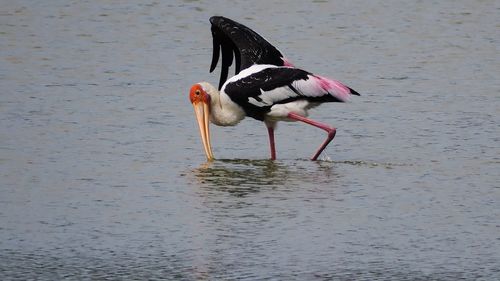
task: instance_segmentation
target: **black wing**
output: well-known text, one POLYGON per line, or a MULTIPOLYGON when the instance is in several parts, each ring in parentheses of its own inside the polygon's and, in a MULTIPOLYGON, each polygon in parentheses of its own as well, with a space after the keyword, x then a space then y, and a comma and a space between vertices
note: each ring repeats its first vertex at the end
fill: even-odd
POLYGON ((226 83, 224 87, 223 92, 229 96, 231 100, 241 106, 245 111, 247 115, 259 120, 263 120, 266 113, 270 111, 271 107, 276 104, 282 104, 303 99, 313 102, 319 103, 326 102, 343 102, 352 94, 358 93, 337 81, 315 75, 309 72, 299 69, 288 67, 268 67, 237 80, 226 83))
POLYGON ((247 27, 228 18, 217 16, 210 18, 213 41, 213 55, 210 70, 211 73, 216 67, 219 60, 220 53, 222 53, 222 63, 220 80, 219 85, 219 90, 227 79, 229 68, 232 64, 233 60, 233 52, 235 61, 235 74, 237 74, 242 70, 256 64, 269 64, 279 66, 290 65, 285 60, 282 53, 267 41, 254 31, 247 27))

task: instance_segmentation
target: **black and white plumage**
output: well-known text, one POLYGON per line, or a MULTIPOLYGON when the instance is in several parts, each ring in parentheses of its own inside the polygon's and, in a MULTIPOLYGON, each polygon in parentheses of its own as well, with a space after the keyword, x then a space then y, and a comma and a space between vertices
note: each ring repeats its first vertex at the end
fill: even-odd
POLYGON ((353 95, 360 95, 357 92, 337 81, 327 78, 296 68, 284 57, 282 53, 254 31, 243 25, 223 17, 212 17, 213 55, 210 71, 214 70, 219 59, 219 53, 222 53, 222 63, 219 90, 207 82, 201 82, 192 86, 190 93, 190 99, 195 109, 207 159, 213 159, 211 148, 208 121, 221 126, 230 126, 235 125, 247 116, 264 121, 268 129, 271 149, 271 160, 276 158, 274 139, 274 128, 277 121, 301 121, 323 129, 328 132, 328 137, 316 152, 311 159, 315 160, 335 135, 336 129, 327 125, 306 118, 309 109, 326 102, 345 102, 353 95), (236 75, 227 80, 228 70, 233 61, 233 54, 236 62, 235 69, 236 75))
POLYGON ((241 75, 236 75, 225 83, 221 91, 230 97, 231 100, 236 103, 244 109, 247 115, 261 121, 265 121, 270 116, 276 116, 276 112, 278 105, 289 104, 299 101, 306 101, 311 107, 326 102, 343 102, 348 100, 351 93, 355 92, 336 81, 330 80, 313 74, 304 70, 288 67, 278 67, 270 65, 254 65, 241 75))

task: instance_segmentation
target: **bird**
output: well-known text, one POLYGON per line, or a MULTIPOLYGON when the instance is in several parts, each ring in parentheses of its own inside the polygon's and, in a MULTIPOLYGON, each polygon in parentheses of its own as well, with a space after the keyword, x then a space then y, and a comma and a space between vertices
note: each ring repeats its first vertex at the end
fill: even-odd
POLYGON ((215 159, 210 141, 209 123, 221 126, 235 126, 246 117, 251 117, 264 123, 268 131, 271 160, 276 160, 276 154, 274 132, 278 121, 299 121, 322 129, 327 132, 327 137, 310 159, 315 161, 335 136, 336 128, 308 118, 308 111, 323 103, 332 102, 347 102, 352 95, 361 96, 356 91, 338 81, 298 68, 275 47, 255 31, 240 23, 222 16, 214 16, 210 18, 213 46, 212 59, 210 67, 210 74, 215 70, 220 58, 221 64, 221 70, 218 88, 207 82, 200 82, 190 86, 189 97, 194 109, 206 157, 209 162, 215 159), (229 78, 229 68, 235 62, 235 75, 229 78))

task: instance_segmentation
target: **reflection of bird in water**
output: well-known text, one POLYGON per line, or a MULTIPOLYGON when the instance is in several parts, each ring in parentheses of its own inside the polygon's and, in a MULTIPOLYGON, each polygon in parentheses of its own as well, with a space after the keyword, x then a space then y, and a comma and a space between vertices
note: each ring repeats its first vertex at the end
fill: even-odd
POLYGON ((198 182, 208 186, 216 187, 219 189, 226 189, 228 192, 243 196, 249 193, 257 192, 263 187, 270 187, 283 185, 289 176, 287 167, 269 160, 222 160, 215 163, 211 162, 203 163, 194 173, 198 182))
POLYGON ((206 188, 213 188, 219 191, 226 191, 236 196, 245 196, 251 193, 255 193, 267 189, 278 189, 282 191, 290 191, 298 189, 311 188, 316 188, 317 186, 334 185, 335 181, 340 175, 335 172, 335 164, 332 162, 321 162, 317 164, 308 161, 298 160, 292 164, 267 160, 252 160, 236 159, 234 160, 222 160, 214 162, 207 162, 192 171, 189 175, 194 175, 196 184, 206 188))
POLYGON ((336 129, 328 125, 307 118, 308 110, 326 102, 345 102, 353 95, 360 95, 357 92, 337 81, 296 68, 284 57, 282 53, 254 31, 243 25, 223 17, 211 17, 210 21, 212 25, 213 47, 213 57, 210 71, 214 71, 222 52, 222 63, 220 80, 218 89, 206 82, 201 82, 193 85, 190 90, 190 100, 194 107, 206 156, 208 160, 214 159, 210 144, 209 121, 219 126, 234 126, 247 116, 251 117, 264 122, 268 130, 272 160, 276 159, 274 136, 274 129, 278 121, 300 121, 325 130, 328 136, 310 159, 315 161, 321 153, 335 136, 336 129), (228 79, 228 71, 233 61, 233 52, 234 56, 236 75, 228 79))

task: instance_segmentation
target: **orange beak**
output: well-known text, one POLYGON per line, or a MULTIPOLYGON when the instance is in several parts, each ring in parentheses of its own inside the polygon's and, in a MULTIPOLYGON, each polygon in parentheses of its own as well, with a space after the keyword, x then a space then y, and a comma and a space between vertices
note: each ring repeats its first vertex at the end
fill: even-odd
POLYGON ((209 117, 210 111, 209 107, 207 103, 202 101, 194 102, 193 101, 193 105, 200 132, 201 137, 203 144, 206 156, 208 161, 211 161, 215 159, 212 152, 210 140, 209 121, 209 117))

